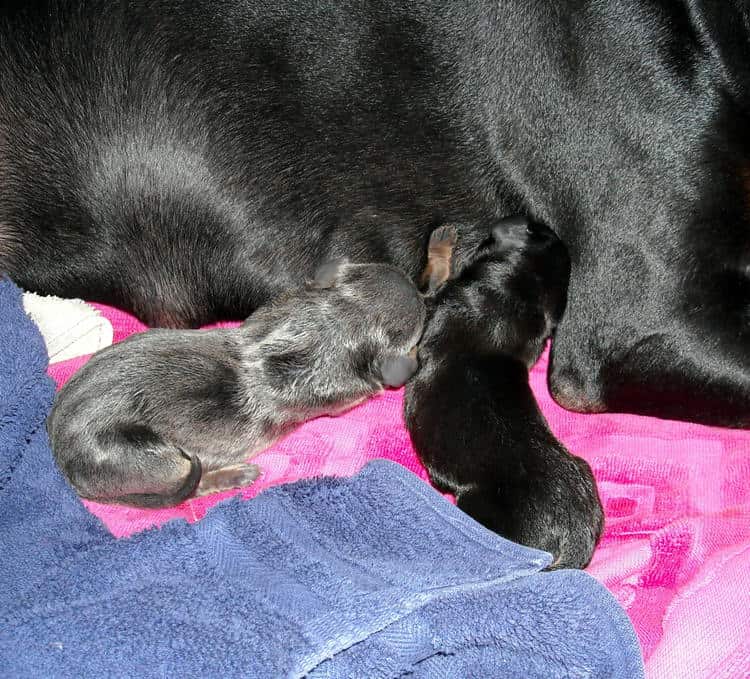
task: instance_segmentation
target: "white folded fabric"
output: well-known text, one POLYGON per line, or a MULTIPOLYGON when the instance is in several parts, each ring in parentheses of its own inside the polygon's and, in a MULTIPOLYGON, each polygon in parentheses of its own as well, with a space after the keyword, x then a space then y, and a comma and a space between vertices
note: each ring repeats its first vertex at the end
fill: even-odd
POLYGON ((23 296, 24 309, 38 327, 47 347, 50 364, 93 353, 111 344, 113 340, 113 329, 109 321, 100 315, 99 311, 80 299, 66 299, 50 296, 41 296, 27 291, 23 296))

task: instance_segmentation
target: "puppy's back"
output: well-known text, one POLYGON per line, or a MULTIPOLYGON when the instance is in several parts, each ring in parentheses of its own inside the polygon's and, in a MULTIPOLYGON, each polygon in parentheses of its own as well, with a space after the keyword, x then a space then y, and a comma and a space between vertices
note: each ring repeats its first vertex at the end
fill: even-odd
POLYGON ((418 373, 405 388, 405 417, 408 430, 424 464, 437 467, 450 478, 452 485, 468 486, 480 479, 492 482, 503 476, 503 461, 506 455, 517 456, 524 450, 530 437, 545 438, 546 425, 539 421, 535 402, 528 386, 527 370, 521 362, 509 356, 478 356, 465 353, 432 359, 422 363, 418 373))

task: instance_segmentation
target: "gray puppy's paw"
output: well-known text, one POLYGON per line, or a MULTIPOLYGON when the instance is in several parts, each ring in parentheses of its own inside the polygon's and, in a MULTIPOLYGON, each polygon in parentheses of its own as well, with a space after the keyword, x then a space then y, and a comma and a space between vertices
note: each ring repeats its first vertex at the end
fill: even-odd
POLYGON ((204 473, 194 495, 196 497, 222 491, 245 487, 250 485, 260 476, 261 468, 254 464, 244 463, 242 464, 230 466, 204 473))

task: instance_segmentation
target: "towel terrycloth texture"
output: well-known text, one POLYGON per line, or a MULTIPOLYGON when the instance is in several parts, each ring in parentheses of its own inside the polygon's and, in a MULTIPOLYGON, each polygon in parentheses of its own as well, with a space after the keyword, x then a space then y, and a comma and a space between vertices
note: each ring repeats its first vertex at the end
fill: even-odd
MULTIPOLYGON (((750 433, 627 415, 582 415, 563 410, 553 403, 546 386, 547 356, 543 357, 531 372, 531 384, 552 429, 570 449, 591 463, 605 504, 606 526, 602 542, 588 571, 608 588, 626 609, 634 625, 646 659, 646 673, 649 679, 734 679, 750 677, 750 443, 750 433)), ((323 418, 310 422, 255 459, 263 468, 263 477, 242 494, 249 497, 269 486, 319 474, 351 475, 376 456, 395 460, 425 479, 427 475, 417 460, 401 421, 402 393, 389 392, 337 418, 323 418)), ((187 502, 171 510, 145 511, 112 506, 88 505, 116 535, 127 535, 176 517, 199 519, 218 498, 208 496, 187 502)), ((109 307, 97 306, 113 324, 116 341, 146 328, 133 317, 109 307)), ((54 366, 51 372, 60 384, 84 361, 78 360, 54 366)))
POLYGON ((635 678, 642 676, 639 650, 631 626, 619 605, 594 579, 582 572, 539 573, 550 555, 511 544, 480 527, 402 467, 385 461, 372 463, 352 479, 317 479, 272 489, 249 503, 236 500, 218 507, 196 526, 180 521, 118 541, 81 505, 55 468, 42 426, 53 392, 45 374, 44 342, 21 310, 19 291, 5 281, 0 282, 0 353, 6 357, 0 377, 0 460, 3 483, 0 493, 0 673, 5 677, 183 676, 188 677, 388 677, 635 678))

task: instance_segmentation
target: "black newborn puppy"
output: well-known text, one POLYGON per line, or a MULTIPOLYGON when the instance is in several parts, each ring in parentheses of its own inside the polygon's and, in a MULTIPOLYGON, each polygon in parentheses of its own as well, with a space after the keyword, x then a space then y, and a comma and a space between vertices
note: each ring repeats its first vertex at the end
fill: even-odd
MULTIPOLYGON (((490 236, 463 264, 454 257, 451 278, 443 287, 436 289, 442 277, 433 264, 429 274, 434 295, 428 302, 428 320, 419 350, 420 369, 406 388, 405 413, 409 433, 419 456, 437 487, 455 495, 460 508, 485 526, 514 541, 553 553, 553 568, 584 567, 589 563, 603 526, 603 513, 592 473, 586 461, 573 456, 555 439, 538 407, 528 382, 528 368, 535 362, 562 315, 565 304, 570 262, 565 247, 551 230, 516 217, 497 223, 490 236)), ((444 261, 455 244, 455 230, 446 226, 433 233, 430 243, 430 262, 444 261)))
POLYGON ((416 371, 415 348, 421 334, 426 313, 423 300, 410 280, 396 268, 382 264, 361 265, 338 263, 321 267, 314 282, 303 290, 262 308, 239 328, 207 331, 157 330, 136 335, 95 355, 59 392, 47 424, 55 457, 65 476, 83 498, 155 508, 175 504, 192 495, 249 485, 259 474, 257 466, 244 462, 303 421, 324 414, 337 414, 389 386, 400 386, 416 371))

